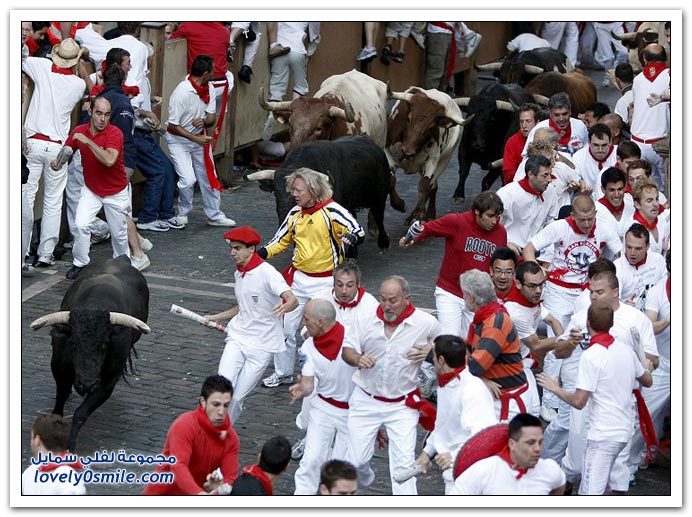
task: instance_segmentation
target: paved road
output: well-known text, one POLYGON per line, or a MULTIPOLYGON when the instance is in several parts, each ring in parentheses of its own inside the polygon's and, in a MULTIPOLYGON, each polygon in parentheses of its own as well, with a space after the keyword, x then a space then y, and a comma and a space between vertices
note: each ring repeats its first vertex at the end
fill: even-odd
MULTIPOLYGON (((220 229, 205 226, 198 193, 186 230, 161 233, 145 232, 155 246, 149 254, 153 265, 144 273, 150 288, 150 334, 142 337, 136 346, 139 357, 135 361, 137 373, 118 385, 112 396, 87 422, 80 433, 77 453, 89 454, 96 450, 117 451, 122 448, 129 454, 159 454, 169 426, 179 414, 194 409, 203 378, 215 373, 224 344, 220 334, 168 314, 172 303, 200 313, 216 313, 234 304, 232 287, 234 267, 220 229)), ((57 309, 70 282, 63 277, 70 264, 60 261, 53 269, 22 280, 21 320, 22 372, 22 470, 30 459, 29 432, 31 423, 38 413, 51 410, 54 400, 54 384, 50 371, 50 338, 47 330, 32 332, 27 325, 34 319, 57 309)), ((382 280, 391 273, 403 274, 411 282, 413 303, 418 307, 434 309, 433 291, 443 247, 442 241, 433 238, 406 250, 396 247, 383 251, 377 249, 376 240, 369 238, 360 248, 359 262, 364 272, 364 283, 369 292, 376 293, 382 280)), ((259 388, 246 400, 246 408, 235 427, 241 442, 240 464, 253 464, 264 440, 283 433, 292 442, 301 436, 294 423, 300 405, 289 405, 287 386, 275 389, 259 388)), ((253 184, 245 184, 237 173, 236 189, 222 193, 222 207, 228 216, 256 228, 265 240, 271 237, 277 226, 273 197, 253 184)), ((475 165, 467 182, 467 201, 457 206, 450 202, 457 179, 456 155, 439 181, 438 216, 469 209, 472 199, 479 191, 482 174, 475 165)), ((664 460, 661 465, 640 473, 638 485, 631 490, 632 494, 662 495, 670 493, 670 465, 664 460)), ((368 494, 378 495, 391 493, 386 450, 377 450, 373 462, 377 477, 368 494)), ((408 213, 416 202, 418 176, 398 176, 398 191, 407 204, 408 213)), ((141 485, 91 485, 88 492, 95 495, 136 495, 143 489, 141 485)), ((384 224, 394 244, 405 233, 404 216, 388 207, 384 224)), ((438 470, 418 478, 419 494, 441 494, 445 490, 438 470)), ((279 481, 276 490, 280 494, 292 494, 294 463, 279 481)), ((93 246, 94 258, 111 256, 110 244, 93 246)), ((618 97, 612 87, 600 95, 612 106, 618 97)), ((74 393, 66 406, 66 415, 71 415, 80 400, 74 393)), ((280 270, 288 264, 289 256, 285 254, 271 261, 280 270)), ((151 471, 151 467, 127 468, 134 472, 151 471)), ((367 221, 365 213, 359 213, 359 221, 365 226, 367 221)))

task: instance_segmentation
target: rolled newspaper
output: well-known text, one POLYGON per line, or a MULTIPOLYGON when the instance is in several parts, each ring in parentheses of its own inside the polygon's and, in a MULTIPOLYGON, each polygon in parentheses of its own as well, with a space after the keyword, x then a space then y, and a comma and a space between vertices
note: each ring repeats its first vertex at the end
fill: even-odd
POLYGON ((73 152, 72 148, 67 146, 63 146, 60 150, 56 158, 57 163, 59 168, 62 168, 69 160, 73 156, 73 152))
POLYGON ((221 332, 225 332, 226 326, 220 323, 214 322, 207 320, 202 316, 194 312, 179 306, 172 304, 170 312, 176 315, 196 322, 206 327, 212 328, 217 330, 221 332))
POLYGON ((422 473, 423 469, 423 465, 418 464, 411 467, 401 471, 394 475, 394 481, 398 483, 403 483, 413 477, 418 475, 418 474, 422 473))

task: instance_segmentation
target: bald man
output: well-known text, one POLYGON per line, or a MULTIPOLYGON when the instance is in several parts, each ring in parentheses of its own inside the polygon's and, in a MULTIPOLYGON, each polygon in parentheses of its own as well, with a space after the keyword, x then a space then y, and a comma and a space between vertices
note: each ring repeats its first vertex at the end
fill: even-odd
POLYGON ((659 185, 662 192, 665 185, 665 167, 663 159, 655 152, 652 145, 668 136, 670 129, 670 105, 669 101, 650 106, 647 100, 651 95, 660 95, 665 91, 670 89, 670 69, 666 67, 666 50, 660 44, 651 44, 646 46, 640 55, 644 65, 641 73, 634 78, 632 90, 633 98, 633 111, 630 123, 632 140, 638 144, 641 150, 642 158, 648 160, 652 165, 654 179, 659 185))
MULTIPOLYGON (((571 215, 564 219, 551 223, 532 238, 523 251, 524 260, 537 261, 537 254, 542 251, 553 251, 550 265, 543 263, 548 269, 547 282, 543 292, 543 305, 566 329, 574 310, 575 303, 580 293, 588 287, 588 266, 601 256, 612 259, 622 250, 622 243, 615 229, 609 225, 596 225, 596 211, 594 201, 590 196, 580 195, 575 197, 572 203, 571 215)), ((557 378, 561 364, 552 351, 546 354, 544 362, 544 371, 553 378, 557 378)), ((557 407, 558 399, 554 395, 544 393, 543 404, 547 409, 542 413, 549 420, 556 415, 550 410, 557 407)), ((548 328, 549 337, 553 337, 552 329, 548 328)))

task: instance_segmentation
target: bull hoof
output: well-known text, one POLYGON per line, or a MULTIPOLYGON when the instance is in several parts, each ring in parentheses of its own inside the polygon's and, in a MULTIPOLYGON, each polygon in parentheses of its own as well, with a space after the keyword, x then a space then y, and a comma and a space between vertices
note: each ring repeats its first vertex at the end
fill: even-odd
POLYGON ((453 196, 452 201, 453 204, 462 204, 465 200, 466 199, 462 196, 455 196, 457 195, 453 196))
POLYGON ((378 246, 381 250, 386 249, 390 247, 390 239, 387 235, 383 235, 378 238, 378 246))

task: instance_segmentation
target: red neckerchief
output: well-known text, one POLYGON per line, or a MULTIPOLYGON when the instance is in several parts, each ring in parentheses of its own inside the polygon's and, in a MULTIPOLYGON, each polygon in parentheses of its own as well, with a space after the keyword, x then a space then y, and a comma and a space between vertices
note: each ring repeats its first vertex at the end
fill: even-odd
POLYGON ((556 131, 559 136, 558 142, 561 146, 565 147, 568 145, 571 138, 571 120, 570 122, 565 130, 562 130, 555 125, 551 118, 549 121, 549 127, 556 131))
POLYGON ((389 321, 384 318, 384 313, 380 304, 377 309, 376 314, 378 318, 384 322, 384 324, 393 327, 397 326, 399 324, 414 313, 415 309, 414 305, 410 301, 409 303, 402 313, 393 321, 389 321))
MULTIPOLYGON (((356 307, 362 299, 366 291, 364 287, 360 286, 356 297, 353 301, 345 303, 340 302, 334 295, 333 297, 334 301, 339 305, 339 307, 343 309, 356 307)), ((333 294, 333 289, 332 292, 333 294)))
POLYGON ((518 472, 516 478, 517 480, 527 473, 529 469, 525 469, 520 467, 512 460, 508 445, 504 445, 506 446, 498 453, 496 455, 505 461, 510 467, 512 469, 518 472))
POLYGON ((527 176, 517 182, 522 188, 524 190, 530 194, 531 194, 537 197, 542 201, 544 201, 544 199, 542 195, 542 193, 539 193, 532 188, 529 182, 528 176, 527 176))
POLYGON ((656 229, 658 220, 658 216, 654 219, 653 223, 649 223, 639 212, 640 211, 635 211, 635 213, 633 219, 638 222, 644 226, 650 231, 652 231, 656 229))
POLYGON ((505 302, 514 302, 526 307, 532 308, 540 306, 540 302, 537 304, 531 304, 516 286, 514 283, 510 289, 510 290, 505 298, 505 302))
POLYGON ((37 51, 38 51, 40 47, 36 41, 33 37, 29 37, 25 43, 25 44, 29 50, 29 54, 30 56, 34 56, 37 51))
POLYGON ((313 337, 315 348, 318 352, 330 361, 334 361, 338 356, 342 346, 344 337, 345 329, 341 323, 336 322, 334 326, 323 335, 313 337))
POLYGON ((588 151, 590 155, 593 159, 595 161, 598 163, 598 169, 600 172, 603 168, 604 164, 608 159, 612 153, 614 148, 612 144, 611 145, 608 152, 608 153, 604 159, 600 160, 594 156, 594 155, 589 145, 588 151))
MULTIPOLYGON (((565 220, 575 233, 579 235, 586 235, 579 229, 574 220, 572 216, 571 215, 567 217, 566 216, 565 220)), ((596 224, 595 222, 591 230, 587 236, 587 238, 593 238, 595 234, 596 224)))
POLYGON ((222 441, 228 437, 228 432, 231 428, 230 417, 227 414, 222 427, 217 427, 213 426, 207 415, 203 406, 199 404, 195 413, 197 418, 198 424, 209 434, 222 441))
POLYGON ((616 215, 620 215, 623 213, 625 206, 624 200, 619 208, 614 207, 607 199, 604 195, 597 201, 599 202, 608 209, 610 213, 616 215))
POLYGON ((653 62, 648 64, 643 68, 642 73, 650 82, 654 82, 658 75, 666 69, 666 64, 659 62, 653 62))
POLYGON ((305 215, 307 214, 310 215, 325 207, 325 206, 331 202, 333 202, 333 198, 330 198, 324 202, 320 203, 316 203, 313 207, 307 208, 302 208, 301 210, 304 216, 305 215))
POLYGON ((194 82, 190 76, 188 76, 188 80, 197 94, 204 103, 207 104, 210 102, 210 98, 209 87, 208 85, 201 86, 194 82))
POLYGON ((648 254, 648 252, 641 261, 637 263, 632 265, 635 269, 639 269, 639 267, 645 264, 647 260, 648 254))
POLYGON ((245 266, 242 266, 238 264, 236 265, 237 271, 242 272, 241 278, 244 278, 245 274, 261 265, 265 261, 255 252, 245 266))
POLYGON ((671 296, 671 278, 669 274, 667 281, 666 282, 666 291, 669 302, 670 302, 671 296))
POLYGON ((55 64, 52 64, 51 71, 58 74, 65 75, 73 75, 72 69, 70 68, 63 68, 59 67, 55 64))
POLYGON ((461 372, 465 369, 465 365, 457 368, 450 372, 442 374, 438 374, 437 378, 440 389, 450 382, 455 378, 460 378, 461 372))
POLYGON ((250 466, 243 468, 242 473, 250 475, 254 477, 260 481, 266 491, 267 495, 273 495, 273 491, 271 482, 269 478, 266 473, 259 468, 258 463, 250 466))
POLYGON ((599 333, 590 337, 590 346, 597 344, 602 346, 607 349, 612 345, 614 341, 614 337, 607 333, 599 333))
MULTIPOLYGON (((76 462, 70 463, 57 463, 51 462, 40 466, 38 469, 41 472, 49 472, 54 470, 62 466, 66 466, 76 470, 82 470, 84 467, 78 459, 76 462)), ((68 453, 64 452, 58 455, 54 455, 54 458, 59 457, 64 459, 68 453)))
POLYGON ((467 343, 471 343, 475 332, 476 325, 479 324, 491 316, 499 312, 506 314, 508 314, 505 308, 500 303, 495 301, 476 310, 473 320, 469 328, 467 339, 467 343))

